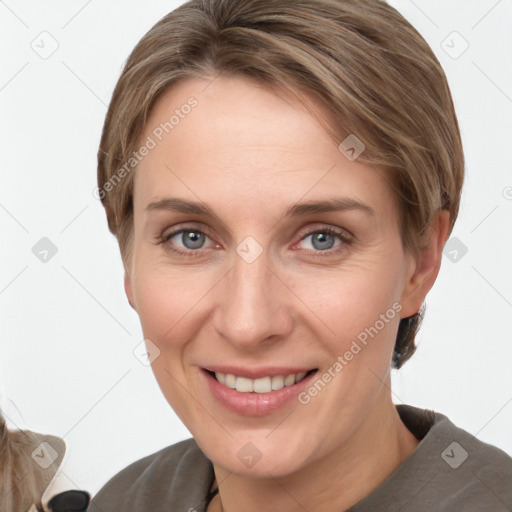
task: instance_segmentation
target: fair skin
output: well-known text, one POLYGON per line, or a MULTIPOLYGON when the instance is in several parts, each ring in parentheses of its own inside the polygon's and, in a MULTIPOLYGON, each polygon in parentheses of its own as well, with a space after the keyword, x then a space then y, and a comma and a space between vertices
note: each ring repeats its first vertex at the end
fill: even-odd
POLYGON ((214 79, 186 79, 165 92, 153 109, 142 140, 193 95, 199 103, 140 163, 135 174, 133 256, 126 264, 125 289, 131 305, 139 314, 144 336, 161 350, 151 365, 163 394, 213 464, 219 492, 208 511, 243 512, 342 511, 358 502, 391 475, 419 443, 401 421, 390 397, 390 362, 400 318, 416 314, 437 276, 449 223, 448 212, 437 212, 428 231, 429 242, 416 259, 401 246, 396 199, 383 170, 346 158, 317 122, 295 99, 235 77, 214 79), (318 375, 325 373, 366 327, 373 326, 381 315, 398 303, 402 308, 323 390, 306 405, 295 399, 271 413, 253 417, 226 409, 209 390, 202 368, 220 364, 246 368, 282 366, 318 369, 318 375), (343 197, 354 199, 372 208, 373 214, 362 208, 285 216, 287 209, 295 204, 343 197), (209 205, 214 214, 185 213, 164 209, 146 209, 149 204, 170 197, 209 205), (236 252, 237 246, 250 235, 263 250, 250 264, 236 252), (251 468, 243 464, 237 454, 250 441, 262 456, 251 468), (159 239, 179 228, 186 228, 192 239, 176 234, 159 244, 159 239), (326 233, 325 228, 335 229, 345 239, 326 233))

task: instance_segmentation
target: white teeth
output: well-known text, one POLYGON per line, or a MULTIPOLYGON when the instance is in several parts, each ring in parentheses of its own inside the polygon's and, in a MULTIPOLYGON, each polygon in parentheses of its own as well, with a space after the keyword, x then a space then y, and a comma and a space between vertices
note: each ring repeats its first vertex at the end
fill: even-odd
POLYGON ((297 374, 296 373, 296 377, 295 382, 299 382, 305 377, 307 372, 302 372, 297 374))
POLYGON ((244 392, 252 392, 253 390, 253 383, 254 381, 250 379, 242 377, 237 377, 236 381, 236 385, 235 387, 237 391, 244 392))
POLYGON ((292 385, 295 383, 295 374, 289 374, 291 375, 287 375, 284 380, 284 387, 292 385))
POLYGON ((269 377, 265 377, 263 378, 255 379, 253 382, 253 391, 257 393, 267 393, 271 391, 272 390, 271 383, 271 378, 269 377))
POLYGON ((272 385, 272 390, 276 390, 280 389, 284 387, 284 382, 285 378, 282 376, 275 376, 271 378, 273 379, 272 380, 271 387, 272 385))
POLYGON ((307 372, 301 372, 297 374, 282 375, 271 377, 269 376, 256 379, 251 379, 230 374, 224 374, 220 372, 215 372, 216 379, 222 384, 232 389, 242 392, 268 393, 274 390, 278 390, 284 387, 290 386, 300 381, 305 377, 307 372))
POLYGON ((235 389, 236 385, 236 378, 234 375, 230 374, 226 374, 225 376, 225 380, 224 384, 228 387, 235 389))

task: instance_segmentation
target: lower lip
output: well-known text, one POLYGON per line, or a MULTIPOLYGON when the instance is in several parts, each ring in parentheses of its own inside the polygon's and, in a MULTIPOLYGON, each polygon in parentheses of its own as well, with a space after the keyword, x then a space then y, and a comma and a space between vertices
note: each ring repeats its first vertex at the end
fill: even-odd
POLYGON ((264 416, 280 409, 297 397, 298 394, 306 388, 315 376, 317 371, 313 372, 300 381, 299 383, 266 393, 242 392, 227 387, 216 380, 216 378, 209 374, 206 370, 202 369, 200 372, 204 377, 212 395, 227 409, 233 412, 249 416, 264 416))

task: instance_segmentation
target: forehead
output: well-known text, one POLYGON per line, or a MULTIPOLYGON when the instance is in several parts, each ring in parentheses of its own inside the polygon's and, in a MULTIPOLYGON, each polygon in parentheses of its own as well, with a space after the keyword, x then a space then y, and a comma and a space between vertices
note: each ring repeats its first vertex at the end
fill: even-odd
MULTIPOLYGON (((135 202, 139 207, 170 194, 208 202, 210 198, 224 204, 240 201, 241 205, 255 206, 257 198, 281 207, 300 199, 325 198, 334 194, 354 196, 379 208, 389 209, 392 196, 387 177, 382 169, 349 160, 327 134, 317 120, 296 98, 250 82, 242 78, 219 77, 214 80, 193 78, 182 81, 170 88, 156 103, 145 127, 142 142, 151 140, 152 148, 138 165, 135 175, 135 202)), ((311 99, 313 105, 328 118, 329 114, 311 99)))

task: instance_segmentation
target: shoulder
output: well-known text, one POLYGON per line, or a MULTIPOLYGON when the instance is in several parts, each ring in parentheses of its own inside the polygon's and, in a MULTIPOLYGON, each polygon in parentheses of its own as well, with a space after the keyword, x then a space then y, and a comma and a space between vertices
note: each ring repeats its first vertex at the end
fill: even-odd
POLYGON ((146 510, 153 512, 166 511, 173 509, 181 509, 186 511, 192 508, 200 509, 213 479, 213 466, 200 449, 194 439, 190 438, 175 444, 138 460, 129 465, 114 476, 104 485, 96 495, 88 508, 88 512, 132 511, 142 512, 146 510))
POLYGON ((411 478, 423 486, 418 496, 423 505, 427 504, 437 510, 477 510, 508 511, 512 505, 512 458, 502 450, 479 439, 465 430, 457 426, 446 416, 437 412, 403 406, 400 415, 409 428, 413 426, 426 432, 417 448, 396 474, 396 483, 400 483, 403 492, 405 482, 411 478), (424 428, 430 422, 430 428, 424 428))
POLYGON ((441 441, 441 458, 448 473, 457 484, 455 494, 446 502, 463 503, 470 507, 480 503, 488 507, 481 510, 509 510, 512 505, 512 458, 502 450, 477 438, 472 434, 454 424, 446 417, 439 414, 439 420, 436 424, 435 434, 441 441))
POLYGON ((461 467, 467 460, 470 464, 472 460, 479 468, 488 467, 498 470, 503 470, 510 478, 512 475, 512 458, 502 450, 479 439, 474 435, 454 424, 449 418, 444 415, 439 413, 435 413, 435 422, 431 431, 431 435, 436 438, 442 443, 450 442, 442 453, 442 458, 447 462, 450 467, 456 466, 461 467), (451 456, 456 460, 450 461, 451 456))

